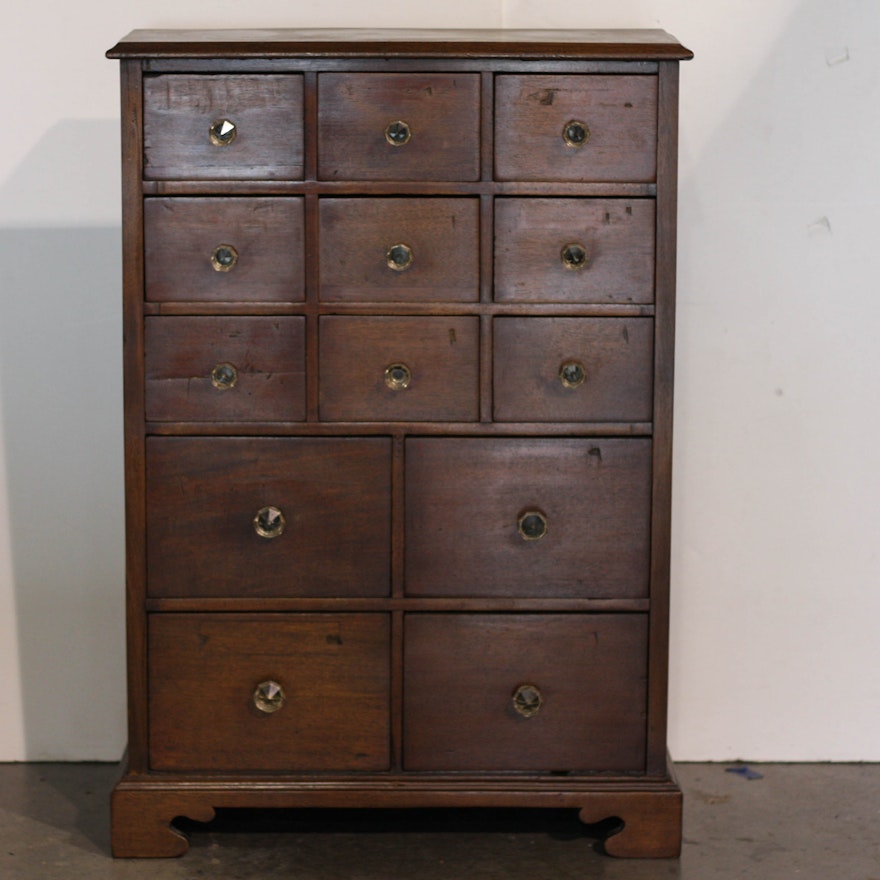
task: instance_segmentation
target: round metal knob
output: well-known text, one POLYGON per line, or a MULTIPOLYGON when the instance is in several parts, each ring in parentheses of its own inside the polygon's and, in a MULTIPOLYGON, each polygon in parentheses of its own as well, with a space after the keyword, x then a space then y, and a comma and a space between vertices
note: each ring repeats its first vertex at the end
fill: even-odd
POLYGON ((229 363, 224 362, 216 365, 211 372, 211 378, 213 386, 220 390, 228 390, 232 388, 236 385, 238 378, 238 372, 236 367, 229 363))
POLYGON ((569 243, 564 245, 560 252, 560 257, 564 267, 571 270, 576 270, 581 269, 588 265, 589 261, 586 249, 580 243, 569 243))
POLYGON ((524 684, 517 687, 512 696, 513 709, 524 718, 532 718, 538 713, 543 703, 543 698, 538 687, 531 684, 524 684))
POLYGON ((228 272, 238 263, 239 255, 235 247, 229 244, 220 244, 213 251, 211 257, 211 264, 214 270, 220 272, 228 272))
POLYGON ((271 680, 260 682, 255 688, 253 694, 253 700, 254 704, 258 710, 264 713, 269 714, 276 712, 283 707, 286 697, 282 687, 278 682, 271 680))
POLYGON ((216 146, 226 146, 232 143, 235 139, 237 135, 237 127, 235 123, 225 117, 214 121, 211 125, 209 131, 210 142, 216 146))
POLYGON ((385 130, 385 137, 387 142, 393 146, 401 146, 407 144, 411 138, 412 134, 409 124, 400 120, 389 122, 385 130))
POLYGON ((586 372, 583 364, 575 360, 569 360, 561 364, 559 371, 559 378, 563 386, 571 389, 576 388, 583 384, 586 378, 586 372))
POLYGON ((402 363, 393 363, 386 368, 384 374, 384 380, 387 387, 394 391, 399 391, 408 387, 412 378, 411 371, 408 366, 402 363))
POLYGON ((279 537, 283 532, 285 527, 286 521, 282 512, 279 508, 272 506, 267 506, 260 509, 253 518, 253 526, 256 533, 262 538, 271 539, 279 537))
POLYGON ((518 531, 524 540, 532 541, 541 539, 546 535, 548 526, 547 519, 545 515, 541 512, 536 510, 530 510, 521 514, 518 519, 518 531))
POLYGON ((563 129, 562 136, 566 145, 573 147, 580 147, 588 142, 590 135, 590 130, 586 124, 577 120, 570 120, 565 125, 563 129))
POLYGON ((392 246, 386 253, 386 263, 389 268, 396 271, 403 271, 407 269, 412 265, 414 257, 412 249, 406 244, 400 243, 392 246))

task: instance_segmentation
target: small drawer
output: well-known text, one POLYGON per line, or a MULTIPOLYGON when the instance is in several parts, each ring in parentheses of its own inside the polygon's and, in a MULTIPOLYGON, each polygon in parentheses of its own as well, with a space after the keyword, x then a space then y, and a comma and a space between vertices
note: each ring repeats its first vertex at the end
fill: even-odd
POLYGON ((320 200, 320 298, 325 301, 417 302, 476 301, 479 295, 479 200, 472 198, 326 198, 320 200))
POLYGON ((167 75, 147 75, 144 79, 144 177, 152 179, 301 179, 303 175, 303 80, 301 75, 167 75))
POLYGON ((653 200, 590 199, 500 198, 495 202, 495 299, 499 301, 530 302, 617 303, 651 304, 654 299, 655 211, 653 200))
POLYGON ((478 417, 479 354, 478 319, 473 317, 369 317, 325 316, 320 319, 320 417, 328 421, 471 421, 478 417))
POLYGON ((647 645, 646 615, 530 614, 408 614, 405 619, 404 680, 404 766, 406 770, 591 771, 643 771, 645 760, 647 645))
POLYGON ((146 419, 156 421, 296 421, 305 419, 305 319, 301 317, 163 317, 145 318, 145 399, 146 419))
POLYGON ((387 596, 390 588, 390 441, 386 438, 219 438, 151 437, 147 439, 147 590, 152 597, 318 597, 387 596))
POLYGON ((495 166, 496 179, 504 180, 599 182, 603 181, 650 182, 656 178, 657 103, 657 77, 646 75, 500 75, 496 77, 495 166))
POLYGON ((653 409, 653 318, 526 318, 504 317, 494 319, 494 417, 496 421, 651 421, 653 409))
POLYGON ((304 297, 303 199, 299 197, 269 198, 175 198, 146 198, 144 212, 146 298, 151 301, 264 302, 301 302, 304 297))
POLYGON ((226 771, 386 770, 389 766, 389 620, 385 614, 152 614, 149 619, 149 734, 151 770, 226 771))
POLYGON ((551 598, 642 598, 648 596, 650 557, 651 440, 642 438, 563 439, 417 438, 406 441, 406 531, 405 590, 411 596, 481 596, 551 598))
POLYGON ((318 130, 318 175, 323 180, 454 180, 471 181, 479 178, 480 78, 478 74, 345 74, 325 73, 318 76, 319 109, 318 130))

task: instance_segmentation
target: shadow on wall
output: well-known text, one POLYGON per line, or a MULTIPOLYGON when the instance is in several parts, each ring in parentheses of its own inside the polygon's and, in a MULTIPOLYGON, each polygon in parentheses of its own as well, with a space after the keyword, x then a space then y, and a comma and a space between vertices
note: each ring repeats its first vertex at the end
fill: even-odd
MULTIPOLYGON (((100 162, 109 147, 102 140, 115 122, 66 121, 64 143, 76 145, 73 157, 61 158, 45 137, 0 192, 9 212, 9 197, 21 203, 24 216, 34 213, 25 201, 28 197, 52 199, 53 181, 58 181, 58 198, 41 206, 45 215, 75 218, 64 228, 0 229, 0 269, 3 278, 0 300, 0 424, 5 448, 16 622, 20 661, 26 759, 118 759, 124 746, 124 564, 121 359, 120 230, 76 225, 76 199, 89 197, 89 179, 99 178, 104 191, 117 189, 118 171, 100 162)), ((96 208, 83 201, 78 216, 86 219, 96 208)), ((110 150, 118 143, 111 133, 110 150)))

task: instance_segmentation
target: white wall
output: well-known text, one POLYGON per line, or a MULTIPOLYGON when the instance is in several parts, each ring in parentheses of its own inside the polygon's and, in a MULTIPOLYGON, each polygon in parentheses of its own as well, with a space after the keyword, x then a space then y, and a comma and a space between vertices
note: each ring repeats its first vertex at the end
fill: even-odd
POLYGON ((0 154, 0 759, 118 759, 124 744, 123 595, 117 71, 102 53, 132 27, 253 26, 664 27, 698 53, 682 70, 678 365, 670 737, 676 759, 880 759, 880 655, 875 628, 880 616, 880 467, 873 445, 880 426, 880 363, 872 333, 880 316, 873 261, 880 222, 880 180, 874 160, 880 144, 880 5, 874 0, 593 0, 473 0, 358 3, 351 0, 234 2, 85 0, 80 4, 15 4, 4 12, 4 51, 0 55, 0 101, 5 125, 0 154))

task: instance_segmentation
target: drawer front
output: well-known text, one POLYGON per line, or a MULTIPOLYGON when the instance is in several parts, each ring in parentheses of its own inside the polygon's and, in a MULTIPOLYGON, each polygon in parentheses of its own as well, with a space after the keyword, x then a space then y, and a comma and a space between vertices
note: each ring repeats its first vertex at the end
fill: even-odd
POLYGON ((320 416, 325 421, 470 421, 478 418, 478 319, 469 317, 368 317, 327 316, 320 318, 320 416))
POLYGON ((502 198, 495 201, 495 299, 499 301, 597 303, 652 303, 654 299, 655 215, 654 200, 502 198))
POLYGON ((326 198, 320 200, 320 298, 325 301, 424 302, 451 301, 475 301, 479 294, 479 200, 471 198, 326 198))
POLYGON ((652 421, 653 318, 525 318, 503 317, 494 319, 494 418, 498 421, 652 421))
POLYGON ((404 765, 407 770, 639 771, 644 769, 646 725, 647 623, 645 615, 527 614, 408 614, 405 619, 404 722, 404 765))
POLYGON ((648 596, 650 551, 651 448, 650 439, 561 439, 415 438, 406 441, 406 593, 415 596, 497 596, 575 598, 635 598, 648 596))
POLYGON ((319 75, 318 174, 323 180, 476 180, 479 176, 480 78, 477 74, 345 74, 325 73, 319 75))
POLYGON ((265 198, 207 198, 149 198, 145 200, 145 283, 147 300, 156 301, 209 301, 301 302, 304 296, 303 198, 299 197, 265 198))
POLYGON ((496 178, 500 180, 569 181, 616 181, 649 182, 656 178, 657 103, 657 77, 616 75, 499 75, 496 80, 495 155, 496 178))
POLYGON ((301 75, 189 75, 169 74, 144 77, 144 176, 156 179, 298 179, 303 178, 303 81, 301 75))
POLYGON ((384 614, 154 614, 149 617, 149 727, 151 768, 155 770, 225 771, 384 770, 389 767, 389 620, 384 614))
POLYGON ((145 397, 146 419, 157 421, 268 421, 303 420, 305 416, 305 360, 304 317, 237 317, 146 317, 145 322, 145 397))
POLYGON ((187 438, 153 437, 147 439, 147 567, 148 595, 159 597, 387 596, 389 592, 390 516, 390 441, 385 438, 187 438))

